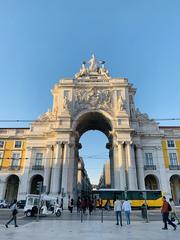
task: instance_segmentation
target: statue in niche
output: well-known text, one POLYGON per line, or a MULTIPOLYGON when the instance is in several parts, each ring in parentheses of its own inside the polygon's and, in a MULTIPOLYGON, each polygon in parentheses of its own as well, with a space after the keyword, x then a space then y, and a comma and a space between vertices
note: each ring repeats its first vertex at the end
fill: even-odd
POLYGON ((133 119, 135 116, 135 107, 133 97, 131 94, 129 98, 130 106, 130 114, 133 119))
POLYGON ((125 111, 127 106, 126 105, 126 101, 122 98, 121 94, 118 99, 118 107, 120 111, 125 111))
POLYGON ((63 108, 66 110, 70 109, 69 108, 69 100, 67 96, 65 96, 64 99, 63 104, 63 108))

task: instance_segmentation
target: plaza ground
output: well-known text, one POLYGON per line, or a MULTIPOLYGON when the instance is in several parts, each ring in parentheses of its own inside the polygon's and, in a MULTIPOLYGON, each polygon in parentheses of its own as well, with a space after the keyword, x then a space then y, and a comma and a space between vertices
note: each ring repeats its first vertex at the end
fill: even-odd
POLYGON ((18 228, 14 228, 11 224, 7 230, 4 225, 0 225, 0 233, 1 239, 6 240, 29 240, 36 239, 43 240, 56 239, 60 239, 67 240, 65 239, 81 240, 85 239, 87 240, 92 239, 115 240, 115 239, 142 240, 146 239, 147 240, 153 239, 154 240, 178 239, 180 232, 180 226, 177 226, 177 230, 175 231, 170 226, 168 230, 161 230, 162 226, 162 222, 158 221, 154 221, 149 223, 145 223, 138 221, 134 222, 130 225, 125 224, 121 227, 116 225, 114 221, 105 221, 102 223, 99 221, 86 221, 82 222, 74 220, 75 221, 69 221, 65 220, 61 221, 57 220, 42 220, 39 222, 28 222, 27 224, 23 225, 18 228))

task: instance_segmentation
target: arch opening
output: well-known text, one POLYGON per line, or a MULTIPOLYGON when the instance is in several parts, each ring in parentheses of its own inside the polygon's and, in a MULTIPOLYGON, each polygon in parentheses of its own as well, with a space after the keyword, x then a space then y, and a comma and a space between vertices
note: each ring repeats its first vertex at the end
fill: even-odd
POLYGON ((172 194, 173 199, 176 204, 180 204, 180 175, 172 175, 170 179, 171 194, 172 194))
POLYGON ((39 182, 42 182, 43 184, 43 177, 40 175, 34 175, 31 180, 30 187, 30 194, 39 194, 39 192, 38 187, 37 187, 39 182))
POLYGON ((149 176, 148 174, 145 178, 145 188, 148 190, 158 190, 159 188, 159 182, 156 176, 151 174, 149 176))
POLYGON ((108 119, 102 114, 98 112, 92 112, 82 115, 77 121, 76 130, 74 130, 78 133, 75 140, 77 148, 76 154, 75 158, 77 163, 77 194, 79 195, 86 194, 91 189, 87 189, 87 186, 83 186, 82 181, 83 183, 82 175, 85 174, 90 178, 91 187, 96 188, 100 187, 103 188, 111 188, 111 183, 110 162, 112 162, 112 156, 110 159, 110 150, 108 149, 112 143, 112 134, 111 136, 112 126, 110 120, 108 119), (108 168, 108 173, 106 172, 106 179, 104 179, 105 173, 104 173, 106 165, 106 171, 108 168), (87 170, 87 172, 85 173, 82 172, 87 170))
POLYGON ((7 182, 5 196, 5 200, 10 203, 12 203, 15 199, 16 201, 18 193, 19 185, 19 177, 16 175, 11 175, 7 178, 7 182))
POLYGON ((76 127, 76 131, 77 131, 79 135, 79 139, 81 137, 84 132, 91 130, 98 130, 104 133, 108 138, 109 139, 111 134, 110 133, 112 130, 112 125, 109 119, 102 114, 103 113, 95 112, 89 112, 84 114, 77 120, 76 127))

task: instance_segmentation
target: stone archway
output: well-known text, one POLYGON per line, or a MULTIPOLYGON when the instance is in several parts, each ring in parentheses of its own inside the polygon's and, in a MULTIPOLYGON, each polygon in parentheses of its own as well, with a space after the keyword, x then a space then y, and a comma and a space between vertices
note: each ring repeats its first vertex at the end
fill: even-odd
POLYGON ((176 204, 180 204, 180 175, 172 175, 170 178, 170 183, 171 191, 173 199, 176 204))
MULTIPOLYGON (((111 188, 123 190, 128 189, 132 190, 137 189, 137 179, 135 157, 133 145, 133 129, 130 125, 130 115, 136 119, 135 108, 133 100, 135 90, 126 78, 111 78, 102 61, 98 61, 93 57, 86 63, 84 61, 81 71, 75 75, 73 79, 64 79, 54 86, 52 90, 54 98, 52 112, 48 112, 43 115, 40 120, 44 120, 48 119, 55 120, 53 127, 56 131, 55 135, 55 160, 52 164, 52 168, 50 193, 54 195, 60 194, 66 198, 69 196, 76 198, 77 192, 77 173, 80 142, 79 142, 81 135, 89 130, 99 130, 107 136, 108 140, 107 147, 109 151, 111 174, 111 188), (131 101, 128 99, 131 94, 131 101)), ((139 117, 142 117, 139 111, 139 117)))
POLYGON ((149 176, 148 174, 145 178, 145 188, 148 190, 158 190, 159 188, 159 182, 156 176, 151 174, 149 176))
POLYGON ((114 183, 114 178, 113 180, 114 175, 113 168, 113 152, 112 150, 113 138, 111 133, 113 128, 110 119, 102 113, 101 112, 93 111, 95 112, 90 111, 92 112, 87 112, 83 114, 76 120, 76 124, 74 128, 76 133, 75 142, 76 149, 75 154, 75 165, 77 166, 82 160, 79 155, 79 151, 78 151, 81 147, 80 139, 84 133, 85 133, 91 130, 95 130, 99 131, 104 134, 107 138, 108 141, 105 147, 109 149, 110 171, 111 181, 110 179, 111 185, 108 187, 113 187, 114 183))
POLYGON ((42 182, 43 184, 43 177, 40 175, 35 175, 31 178, 30 185, 30 194, 39 194, 39 190, 38 192, 37 187, 38 182, 42 182))
POLYGON ((16 175, 11 175, 7 178, 7 182, 5 196, 6 201, 10 203, 14 201, 16 199, 17 199, 18 192, 19 186, 19 177, 16 175))

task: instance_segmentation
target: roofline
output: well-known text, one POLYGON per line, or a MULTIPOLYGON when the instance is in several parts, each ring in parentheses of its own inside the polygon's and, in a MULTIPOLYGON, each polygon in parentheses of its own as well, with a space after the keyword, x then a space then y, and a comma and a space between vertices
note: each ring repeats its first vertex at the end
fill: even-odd
POLYGON ((0 128, 0 130, 4 130, 13 129, 31 129, 29 128, 0 128))
POLYGON ((159 128, 180 128, 180 126, 159 126, 159 128))

